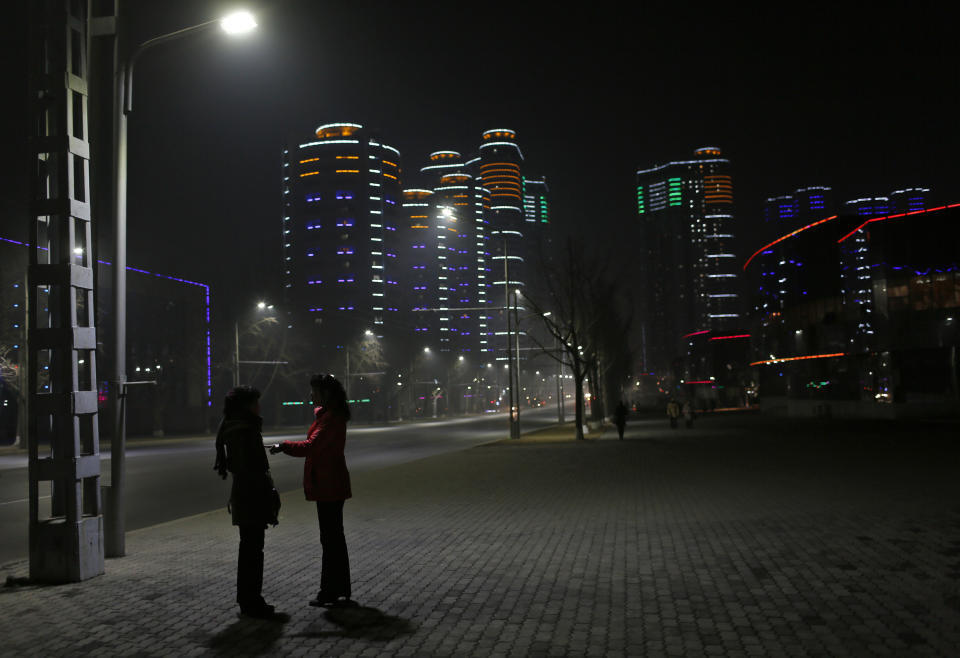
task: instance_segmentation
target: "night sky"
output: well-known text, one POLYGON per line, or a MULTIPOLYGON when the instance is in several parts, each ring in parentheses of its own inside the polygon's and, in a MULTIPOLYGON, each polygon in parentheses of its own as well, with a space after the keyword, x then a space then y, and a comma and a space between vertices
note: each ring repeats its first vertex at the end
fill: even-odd
MULTIPOLYGON (((552 191, 552 214, 560 232, 597 236, 600 245, 634 221, 635 169, 689 156, 696 147, 715 144, 732 160, 741 251, 752 245, 763 199, 811 184, 833 185, 840 199, 887 193, 899 187, 926 185, 943 201, 960 201, 956 158, 960 150, 960 60, 949 3, 914 2, 880 8, 875 3, 851 3, 841 12, 829 5, 768 3, 756 8, 716 2, 701 8, 685 3, 623 3, 457 2, 288 1, 251 4, 261 26, 256 34, 234 41, 215 31, 149 50, 138 64, 130 129, 129 263, 213 284, 214 311, 222 320, 279 289, 280 153, 286 142, 308 141, 317 125, 340 120, 365 124, 402 152, 406 186, 432 150, 474 151, 485 128, 515 128, 529 175, 546 175, 552 191)), ((216 17, 238 3, 168 0, 131 3, 136 41, 216 17)), ((18 117, 4 124, 5 157, 0 233, 25 235, 23 194, 24 102, 18 117)), ((14 99, 25 93, 23 33, 4 35, 14 99)))

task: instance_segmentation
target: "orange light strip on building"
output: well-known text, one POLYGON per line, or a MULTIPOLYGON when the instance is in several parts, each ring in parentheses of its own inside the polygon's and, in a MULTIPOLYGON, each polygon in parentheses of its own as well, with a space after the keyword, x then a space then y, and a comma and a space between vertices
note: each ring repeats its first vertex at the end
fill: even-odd
POLYGON ((342 155, 338 155, 337 154, 336 159, 348 159, 355 160, 359 159, 359 156, 342 155))
POLYGON ((452 205, 457 206, 468 206, 469 204, 470 203, 462 202, 456 202, 452 205))
POLYGON ((429 217, 427 216, 410 216, 410 219, 429 219, 429 217))
POLYGON ((342 170, 335 170, 335 173, 359 173, 359 170, 346 170, 340 169, 342 170))
POLYGON ((319 160, 318 156, 313 158, 305 159, 304 160, 300 160, 299 163, 302 164, 310 162, 318 161, 319 160))
POLYGON ((921 210, 907 212, 884 216, 880 216, 869 219, 864 222, 855 229, 837 240, 838 244, 844 241, 865 227, 869 223, 904 217, 938 211, 950 208, 960 207, 960 203, 947 205, 921 210))
POLYGON ((414 229, 425 229, 429 228, 428 226, 424 225, 412 225, 411 228, 414 229))
POLYGON ((390 165, 394 167, 398 167, 398 165, 397 164, 390 161, 382 160, 383 163, 386 164, 390 165))
POLYGON ((300 177, 304 177, 319 174, 319 171, 312 171, 310 172, 306 172, 299 174, 300 177))
POLYGON ((835 219, 839 216, 834 215, 829 217, 812 223, 795 230, 777 239, 762 247, 753 254, 747 260, 743 266, 744 271, 755 257, 776 244, 813 227, 835 219))
POLYGON ((760 365, 764 365, 801 360, 832 358, 847 356, 848 355, 844 352, 839 353, 824 354, 777 358, 758 361, 750 363, 749 366, 760 365))
POLYGON ((390 175, 392 174, 383 173, 382 175, 385 177, 395 180, 398 180, 396 176, 390 175))

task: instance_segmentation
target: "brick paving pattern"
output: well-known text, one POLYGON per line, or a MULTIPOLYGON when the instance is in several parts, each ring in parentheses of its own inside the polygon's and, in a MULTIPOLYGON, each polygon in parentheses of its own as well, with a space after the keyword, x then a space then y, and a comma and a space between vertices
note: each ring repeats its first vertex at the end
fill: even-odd
MULTIPOLYGON (((107 562, 107 575, 79 584, 58 586, 17 585, 0 588, 0 655, 190 656, 209 655, 378 656, 960 656, 960 450, 945 433, 887 429, 852 434, 840 426, 793 423, 784 427, 763 418, 702 418, 693 430, 669 430, 664 422, 639 421, 628 426, 627 440, 549 441, 528 439, 499 443, 358 475, 344 517, 358 608, 328 611, 307 607, 319 581, 319 539, 314 508, 297 491, 285 494, 280 526, 267 530, 264 596, 285 614, 277 622, 238 618, 233 596, 237 538, 226 511, 200 515, 128 534, 128 557, 107 562)), ((26 564, 9 565, 4 575, 26 576, 26 564)))

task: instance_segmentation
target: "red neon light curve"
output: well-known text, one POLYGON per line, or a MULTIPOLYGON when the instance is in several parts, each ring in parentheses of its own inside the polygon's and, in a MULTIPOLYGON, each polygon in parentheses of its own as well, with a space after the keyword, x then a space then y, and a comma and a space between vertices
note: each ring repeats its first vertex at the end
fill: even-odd
POLYGON ((710 341, 719 340, 738 339, 751 337, 751 334, 741 334, 737 335, 719 336, 709 338, 710 341))
POLYGON ((795 230, 781 237, 762 247, 751 255, 743 265, 743 270, 745 271, 747 267, 754 258, 761 253, 772 246, 793 236, 813 227, 837 218, 837 214, 812 223, 795 230))
POLYGON ((854 230, 840 238, 837 243, 841 243, 865 227, 869 223, 904 217, 938 211, 950 208, 960 207, 960 203, 947 205, 926 209, 871 218, 865 221, 854 230))
POLYGON ((846 353, 839 353, 823 354, 789 357, 779 358, 775 358, 767 360, 756 361, 749 364, 750 366, 759 365, 763 365, 800 360, 830 358, 846 356, 846 353))

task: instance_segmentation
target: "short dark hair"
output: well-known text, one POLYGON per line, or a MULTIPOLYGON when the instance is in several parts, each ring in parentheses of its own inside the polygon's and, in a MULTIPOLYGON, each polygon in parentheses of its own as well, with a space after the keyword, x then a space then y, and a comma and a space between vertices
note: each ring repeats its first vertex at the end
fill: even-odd
POLYGON ((223 412, 225 418, 237 418, 246 415, 249 411, 250 406, 256 402, 261 396, 261 392, 256 388, 246 385, 241 385, 231 389, 225 397, 223 412))
POLYGON ((324 397, 326 401, 326 408, 336 414, 341 416, 345 420, 350 421, 351 415, 344 387, 333 375, 326 373, 318 373, 311 376, 310 383, 312 389, 321 393, 324 397))

